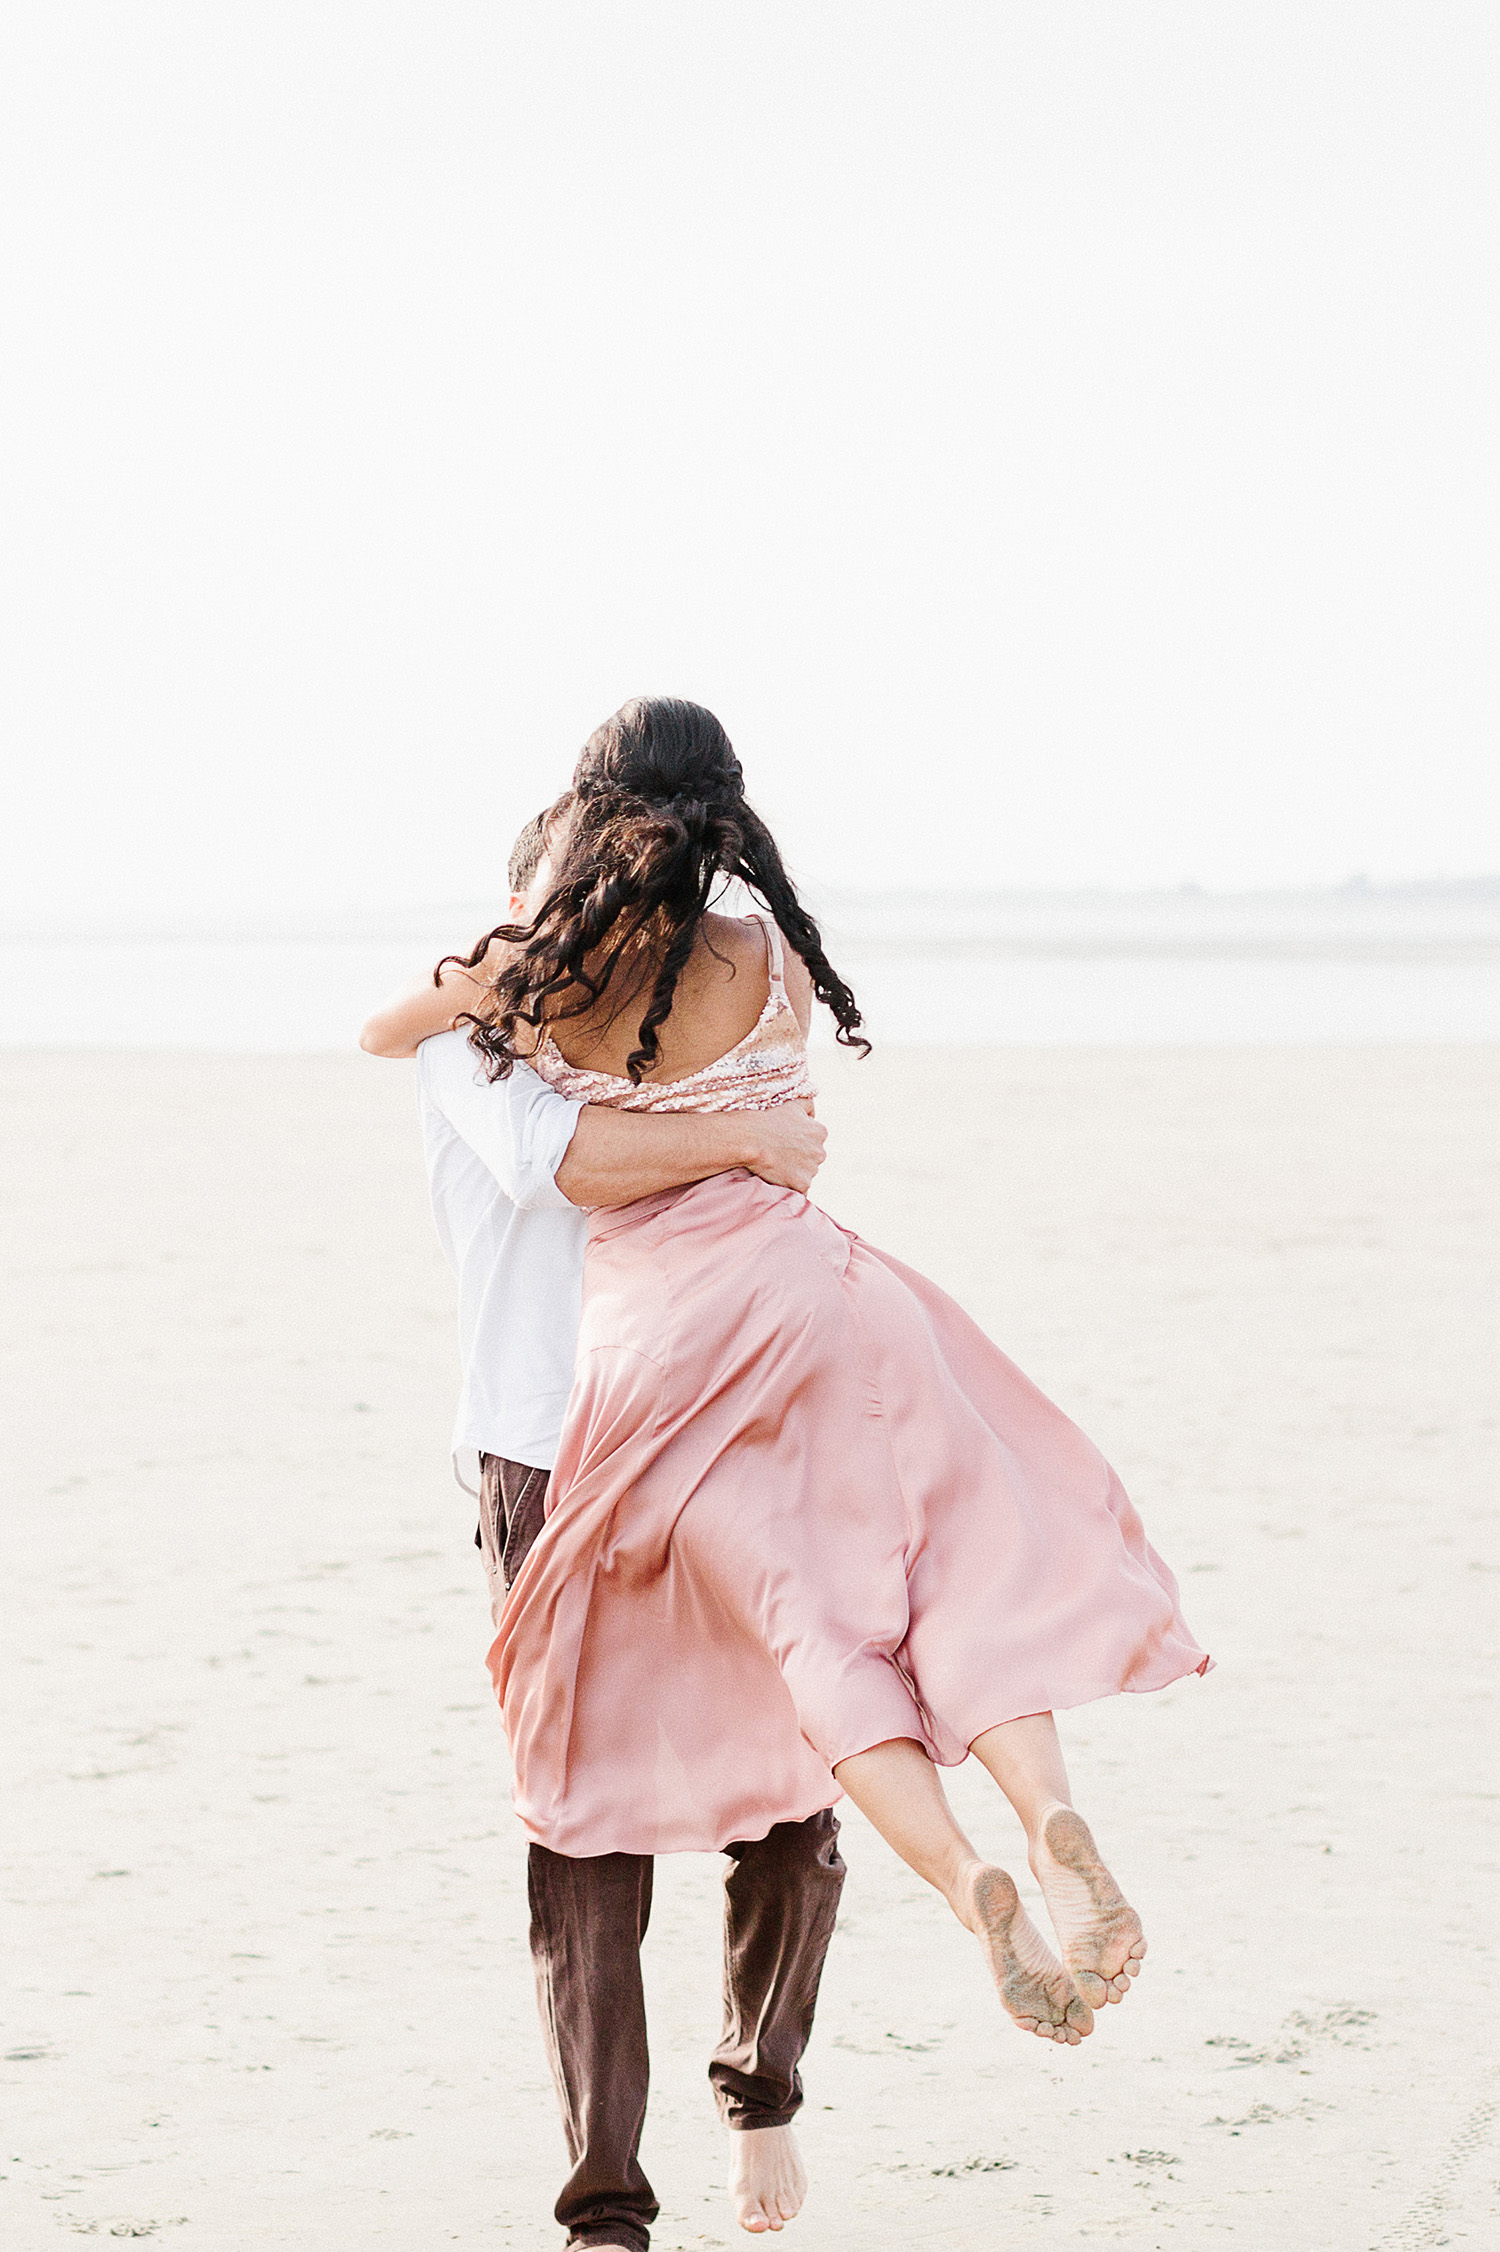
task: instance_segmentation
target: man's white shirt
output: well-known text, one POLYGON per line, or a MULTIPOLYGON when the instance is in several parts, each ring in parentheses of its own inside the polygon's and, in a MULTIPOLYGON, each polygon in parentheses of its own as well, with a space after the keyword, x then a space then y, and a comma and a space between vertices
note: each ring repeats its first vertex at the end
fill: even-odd
POLYGON ((583 1106, 558 1094, 522 1065, 501 1082, 488 1083, 464 1033, 453 1031, 423 1041, 417 1053, 418 1097, 434 1217, 441 1245, 457 1279, 462 1387, 453 1443, 455 1462, 482 1451, 551 1470, 574 1372, 587 1216, 558 1190, 555 1178, 583 1106))

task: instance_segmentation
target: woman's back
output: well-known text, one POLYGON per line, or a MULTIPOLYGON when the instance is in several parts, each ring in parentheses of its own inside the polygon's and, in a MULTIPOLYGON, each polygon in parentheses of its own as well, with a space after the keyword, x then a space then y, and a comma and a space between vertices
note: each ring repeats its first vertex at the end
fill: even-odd
POLYGON ((531 1060, 538 1072, 561 1091, 593 1103, 640 1110, 713 1110, 765 1108, 790 1100, 810 1100, 814 1092, 807 1070, 805 1035, 812 999, 811 982, 800 960, 790 971, 795 997, 788 990, 785 950, 774 921, 757 916, 742 920, 711 914, 700 925, 697 942, 678 980, 670 1013, 659 1029, 659 1057, 636 1084, 625 1068, 639 1040, 640 1021, 655 969, 621 988, 628 997, 617 1001, 610 992, 586 1017, 561 1019, 545 1032, 531 1060))

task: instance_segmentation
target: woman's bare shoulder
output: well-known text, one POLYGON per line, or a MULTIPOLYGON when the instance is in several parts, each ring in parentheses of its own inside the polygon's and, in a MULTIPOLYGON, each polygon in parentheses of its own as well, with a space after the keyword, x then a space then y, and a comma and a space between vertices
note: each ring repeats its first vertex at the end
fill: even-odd
MULTIPOLYGON (((766 943, 763 926, 758 917, 735 917, 709 911, 702 919, 701 938, 708 955, 724 967, 717 975, 737 976, 741 971, 763 972, 766 961, 766 943)), ((705 960, 704 967, 712 966, 705 960)))
POLYGON ((752 955, 756 952, 764 959, 765 947, 762 922, 757 915, 740 917, 709 911, 702 918, 702 931, 719 952, 752 955))
MULTIPOLYGON (((736 972, 743 967, 763 976, 767 963, 765 922, 759 914, 736 918, 711 914, 705 917, 705 935, 719 956, 728 960, 736 972)), ((791 1004, 805 1034, 809 1026, 814 1000, 812 979, 807 967, 783 934, 781 941, 784 981, 791 1004)))

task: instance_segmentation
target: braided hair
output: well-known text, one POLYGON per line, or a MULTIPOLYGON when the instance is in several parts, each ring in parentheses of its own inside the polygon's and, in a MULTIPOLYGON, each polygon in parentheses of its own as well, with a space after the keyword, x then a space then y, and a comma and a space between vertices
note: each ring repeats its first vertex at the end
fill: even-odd
POLYGON ((572 788, 544 818, 549 829, 570 815, 550 891, 530 927, 501 926, 483 937, 470 956, 446 958, 474 969, 497 938, 515 949, 497 975, 482 1013, 463 1018, 492 1078, 506 1077, 520 1055, 516 1032, 592 1012, 625 964, 625 1004, 640 987, 629 973, 639 962, 655 963, 655 976, 626 1071, 635 1084, 659 1057, 659 1036, 717 884, 737 877, 760 898, 810 973, 815 994, 835 1015, 838 1041, 868 1053, 854 996, 826 958, 817 924, 802 907, 772 835, 745 799, 741 767, 721 723, 704 707, 676 698, 636 698, 593 733, 580 756, 572 788))

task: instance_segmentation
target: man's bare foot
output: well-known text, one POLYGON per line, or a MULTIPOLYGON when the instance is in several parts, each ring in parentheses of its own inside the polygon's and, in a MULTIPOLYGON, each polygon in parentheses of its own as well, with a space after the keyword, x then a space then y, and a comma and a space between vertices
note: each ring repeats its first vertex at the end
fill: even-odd
POLYGON ((1076 2045, 1093 2029, 1092 2011, 1029 1918, 1009 1874, 999 1866, 976 1863, 967 1881, 971 1914, 963 1918, 984 1946, 1003 2006, 1022 2030, 1068 2045, 1076 2045))
POLYGON ((798 2214, 806 2194, 807 2177, 791 2126, 781 2126, 731 2131, 728 2187, 739 2225, 750 2233, 778 2231, 798 2214))
POLYGON ((1080 1995, 1092 2009, 1123 2001, 1147 1951, 1139 1917, 1124 1899, 1102 1859, 1085 1822, 1072 1808, 1057 1804, 1042 1819, 1031 1852, 1031 1866, 1041 1888, 1058 1938, 1064 1963, 1080 1995))

